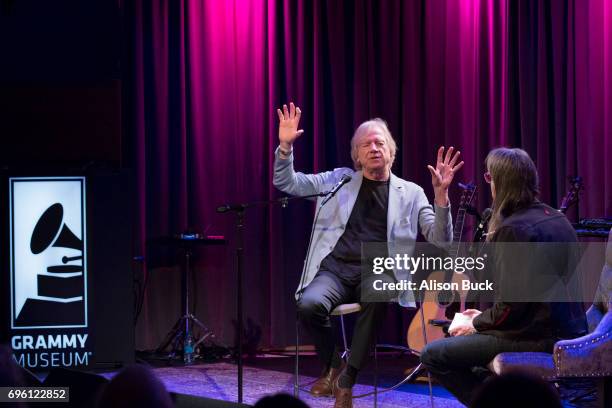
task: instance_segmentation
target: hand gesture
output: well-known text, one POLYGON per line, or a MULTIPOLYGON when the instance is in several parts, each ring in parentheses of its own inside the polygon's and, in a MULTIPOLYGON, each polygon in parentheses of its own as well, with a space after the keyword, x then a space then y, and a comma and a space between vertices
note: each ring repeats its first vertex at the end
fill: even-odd
POLYGON ((279 119, 279 139, 281 146, 286 149, 290 150, 293 143, 304 131, 302 129, 298 130, 298 126, 301 115, 301 111, 299 107, 296 108, 293 102, 290 103, 290 107, 288 110, 287 104, 283 105, 283 110, 277 108, 277 112, 279 119))
POLYGON ((437 155, 437 162, 435 168, 430 165, 427 166, 432 176, 432 183, 435 193, 441 192, 445 193, 448 189, 454 177, 454 174, 463 166, 464 162, 456 163, 460 154, 459 150, 453 155, 454 146, 449 148, 445 155, 444 154, 445 147, 441 146, 438 150, 437 155))

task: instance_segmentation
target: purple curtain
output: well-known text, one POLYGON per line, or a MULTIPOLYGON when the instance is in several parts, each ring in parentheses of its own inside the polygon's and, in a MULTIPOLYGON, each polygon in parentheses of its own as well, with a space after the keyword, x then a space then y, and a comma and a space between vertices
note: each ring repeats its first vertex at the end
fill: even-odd
MULTIPOLYGON (((231 242, 224 248, 204 248, 197 251, 196 314, 228 342, 234 335, 231 320, 235 314, 234 218, 214 213, 219 203, 264 200, 280 196, 271 183, 273 151, 277 144, 276 107, 291 100, 301 107, 304 133, 295 146, 296 167, 306 173, 350 165, 349 141, 356 126, 371 117, 383 117, 400 145, 393 172, 420 185, 433 197, 427 165, 434 161, 436 147, 443 144, 461 149, 466 164, 457 179, 478 183, 480 209, 490 202, 482 177, 484 156, 491 148, 503 145, 525 148, 535 160, 541 175, 542 199, 556 206, 567 187, 566 176, 580 174, 586 181, 579 208, 579 217, 598 217, 612 212, 612 1, 604 0, 551 2, 474 0, 397 1, 365 1, 159 0, 130 2, 124 6, 127 41, 124 91, 127 155, 137 174, 139 191, 138 249, 147 253, 149 289, 138 327, 139 348, 153 347, 179 314, 178 269, 168 267, 174 253, 149 242, 149 238, 192 229, 226 235, 231 242)), ((291 203, 287 209, 262 207, 249 210, 246 217, 246 259, 244 303, 260 346, 280 346, 293 343, 294 293, 305 253, 313 210, 311 203, 291 203)), ((403 341, 408 313, 392 307, 381 335, 390 341, 403 341)))

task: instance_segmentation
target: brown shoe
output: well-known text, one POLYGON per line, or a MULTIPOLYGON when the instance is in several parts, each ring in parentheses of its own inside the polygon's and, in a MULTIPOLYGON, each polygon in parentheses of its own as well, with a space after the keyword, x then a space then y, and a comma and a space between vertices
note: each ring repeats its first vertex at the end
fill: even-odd
POLYGON ((352 388, 341 388, 338 384, 338 380, 335 380, 334 385, 334 395, 335 399, 334 408, 353 408, 352 393, 352 388))
POLYGON ((345 366, 345 364, 343 360, 339 368, 330 368, 319 377, 313 385, 310 390, 311 394, 317 397, 328 396, 333 396, 333 384, 336 382, 337 378, 343 370, 345 366))

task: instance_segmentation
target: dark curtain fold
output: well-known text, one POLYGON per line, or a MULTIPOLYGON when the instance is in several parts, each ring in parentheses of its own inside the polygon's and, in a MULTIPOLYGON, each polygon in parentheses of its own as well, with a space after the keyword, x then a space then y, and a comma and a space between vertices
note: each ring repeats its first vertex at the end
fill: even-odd
MULTIPOLYGON (((218 215, 214 210, 220 203, 264 200, 280 196, 271 183, 273 151, 277 144, 276 107, 291 99, 302 108, 304 134, 295 145, 296 168, 309 173, 350 165, 349 142, 355 128, 370 117, 384 117, 400 146, 393 172, 424 187, 431 199, 432 191, 426 165, 434 161, 436 147, 445 143, 461 149, 466 165, 457 179, 476 182, 480 189, 478 206, 482 209, 490 202, 482 177, 484 156, 491 148, 502 145, 525 148, 536 161, 541 178, 543 200, 558 206, 568 175, 582 174, 586 187, 579 206, 580 217, 599 217, 612 212, 612 32, 612 1, 602 0, 584 2, 512 1, 270 1, 144 0, 124 3, 126 46, 124 94, 127 157, 138 175, 138 249, 147 254, 149 289, 138 327, 139 348, 153 348, 179 313, 179 279, 175 252, 152 243, 148 239, 191 229, 228 236, 228 246, 197 249, 196 314, 222 338, 232 342, 235 310, 234 221, 231 215, 218 215)), ((288 208, 260 207, 248 210, 246 218, 245 314, 252 322, 261 347, 293 344, 294 293, 305 253, 314 208, 308 203, 291 203, 288 208)), ((381 333, 383 340, 402 342, 410 314, 393 306, 381 333)))

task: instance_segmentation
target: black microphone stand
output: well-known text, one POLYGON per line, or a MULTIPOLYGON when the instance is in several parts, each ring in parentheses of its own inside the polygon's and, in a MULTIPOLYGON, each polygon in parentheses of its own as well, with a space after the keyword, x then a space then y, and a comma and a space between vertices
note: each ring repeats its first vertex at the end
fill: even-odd
POLYGON ((242 302, 243 280, 243 266, 244 250, 243 246, 244 240, 244 217, 246 209, 258 206, 266 206, 274 204, 280 204, 282 208, 286 208, 290 200, 307 199, 326 196, 331 193, 329 191, 320 193, 303 196, 283 197, 277 199, 238 204, 228 204, 217 207, 217 212, 221 213, 234 212, 236 215, 236 251, 237 281, 236 301, 237 311, 237 329, 238 333, 237 340, 238 392, 238 403, 243 403, 243 358, 242 354, 243 336, 243 306, 242 302))

